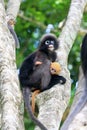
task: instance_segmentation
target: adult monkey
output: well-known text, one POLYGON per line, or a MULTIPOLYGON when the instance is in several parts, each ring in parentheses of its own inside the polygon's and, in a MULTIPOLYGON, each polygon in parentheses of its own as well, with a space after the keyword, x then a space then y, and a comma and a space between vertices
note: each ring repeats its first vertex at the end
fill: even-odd
POLYGON ((76 105, 70 113, 65 121, 60 129, 61 130, 68 130, 68 128, 70 124, 73 120, 75 116, 79 113, 87 102, 87 34, 86 34, 83 39, 81 49, 81 54, 82 68, 85 80, 83 81, 86 82, 82 85, 84 85, 84 89, 82 95, 78 101, 76 105))
POLYGON ((20 73, 19 76, 20 82, 23 88, 23 95, 25 103, 27 110, 30 115, 32 119, 36 124, 37 125, 42 129, 40 130, 47 130, 47 128, 35 117, 34 116, 32 112, 30 102, 30 98, 31 92, 33 89, 36 90, 44 91, 51 88, 54 85, 58 83, 64 84, 66 81, 67 80, 63 77, 58 75, 51 75, 50 66, 52 61, 54 63, 57 58, 55 50, 58 48, 58 42, 56 36, 52 34, 46 34, 41 38, 40 45, 38 50, 27 57, 24 61, 20 69, 20 73), (37 64, 40 63, 42 64, 37 64))

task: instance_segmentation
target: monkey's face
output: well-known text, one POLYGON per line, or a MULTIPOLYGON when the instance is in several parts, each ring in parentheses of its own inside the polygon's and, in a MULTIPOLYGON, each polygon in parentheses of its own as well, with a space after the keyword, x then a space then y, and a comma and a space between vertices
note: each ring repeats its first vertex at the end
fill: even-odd
POLYGON ((50 70, 51 74, 55 74, 53 75, 57 74, 55 75, 59 74, 60 70, 61 72, 61 67, 59 63, 57 62, 52 62, 50 66, 50 70))
POLYGON ((50 71, 52 75, 58 74, 57 73, 57 72, 54 68, 50 68, 50 71))
POLYGON ((46 40, 44 44, 45 44, 45 45, 49 52, 50 51, 54 51, 55 47, 54 49, 54 45, 55 41, 53 40, 46 40))
POLYGON ((58 47, 58 41, 56 37, 54 36, 56 35, 50 34, 45 34, 41 39, 40 49, 45 51, 49 51, 47 52, 51 51, 51 52, 57 49, 58 47))

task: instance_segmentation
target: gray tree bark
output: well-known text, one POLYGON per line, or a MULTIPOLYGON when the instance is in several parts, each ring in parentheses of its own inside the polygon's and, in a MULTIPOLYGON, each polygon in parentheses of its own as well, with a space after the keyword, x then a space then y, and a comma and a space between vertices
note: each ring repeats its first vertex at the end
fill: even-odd
POLYGON ((7 8, 6 13, 7 16, 9 21, 11 19, 17 20, 16 19, 19 9, 21 1, 22 0, 8 0, 7 8))
MULTIPOLYGON (((83 109, 77 114, 72 122, 69 127, 68 130, 87 130, 87 103, 86 103, 83 109)), ((73 104, 71 108, 71 112, 72 110, 73 108, 74 110, 74 107, 77 103, 83 92, 85 81, 84 75, 83 74, 81 66, 80 68, 79 79, 78 83, 77 90, 74 100, 73 104)))
MULTIPOLYGON (((80 27, 81 20, 83 15, 84 9, 87 3, 87 0, 72 0, 70 8, 65 25, 62 30, 61 34, 59 38, 60 44, 60 46, 57 52, 58 56, 58 61, 61 65, 62 67, 62 71, 60 75, 62 74, 65 78, 66 76, 67 81, 65 85, 57 85, 55 86, 51 89, 45 92, 44 92, 37 97, 37 101, 39 108, 39 112, 38 119, 46 126, 48 130, 58 130, 63 113, 68 103, 70 95, 70 86, 71 88, 70 76, 69 72, 67 68, 67 63, 68 55, 72 47, 74 41, 76 37, 80 27)), ((39 127, 36 127, 35 130, 40 130, 39 127)))
POLYGON ((23 119, 23 111, 21 109, 22 98, 21 91, 20 91, 18 78, 16 65, 15 48, 15 42, 12 35, 11 36, 9 29, 8 31, 7 22, 7 18, 6 16, 7 14, 9 19, 14 18, 15 20, 18 12, 19 6, 21 1, 19 0, 14 0, 16 1, 11 0, 7 1, 9 2, 8 5, 7 12, 5 11, 4 2, 1 0, 0 1, 0 108, 1 116, 0 129, 3 130, 24 130, 23 119))

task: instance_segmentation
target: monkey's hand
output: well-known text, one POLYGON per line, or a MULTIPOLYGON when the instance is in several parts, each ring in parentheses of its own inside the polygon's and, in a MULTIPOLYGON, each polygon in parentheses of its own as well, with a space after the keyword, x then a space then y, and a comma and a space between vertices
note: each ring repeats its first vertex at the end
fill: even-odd
POLYGON ((66 79, 62 76, 60 76, 60 84, 65 84, 66 83, 66 79))
POLYGON ((37 65, 41 65, 43 63, 40 61, 36 61, 35 63, 36 67, 37 65))

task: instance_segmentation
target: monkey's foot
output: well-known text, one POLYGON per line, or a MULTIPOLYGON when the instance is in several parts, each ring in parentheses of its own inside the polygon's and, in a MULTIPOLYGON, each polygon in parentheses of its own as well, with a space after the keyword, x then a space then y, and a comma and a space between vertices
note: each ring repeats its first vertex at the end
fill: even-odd
POLYGON ((36 94, 37 96, 40 92, 40 90, 35 90, 32 94, 32 111, 34 114, 35 110, 35 100, 36 94))

